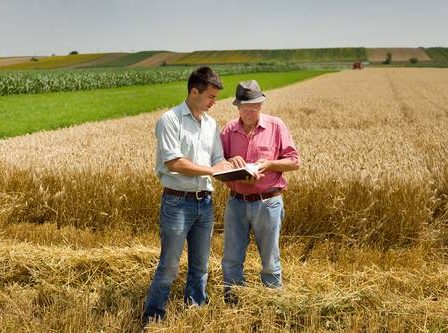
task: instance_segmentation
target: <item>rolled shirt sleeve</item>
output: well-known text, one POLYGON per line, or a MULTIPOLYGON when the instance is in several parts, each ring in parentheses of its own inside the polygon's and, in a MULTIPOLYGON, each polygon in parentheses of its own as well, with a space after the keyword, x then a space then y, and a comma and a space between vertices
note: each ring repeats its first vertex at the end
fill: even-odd
POLYGON ((287 158, 297 160, 300 165, 301 162, 300 153, 296 147, 295 147, 293 139, 290 134, 287 127, 284 122, 280 119, 278 119, 279 132, 280 136, 280 143, 278 159, 283 159, 287 158))
POLYGON ((156 129, 155 133, 157 138, 157 148, 163 163, 179 158, 184 156, 181 151, 180 140, 179 132, 180 133, 179 123, 177 122, 175 117, 169 117, 168 114, 164 114, 161 119, 157 122, 156 129))

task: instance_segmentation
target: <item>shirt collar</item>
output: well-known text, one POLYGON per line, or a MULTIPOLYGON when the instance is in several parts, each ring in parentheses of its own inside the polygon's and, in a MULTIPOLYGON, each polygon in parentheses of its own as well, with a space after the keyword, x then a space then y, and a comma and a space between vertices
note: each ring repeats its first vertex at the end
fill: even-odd
POLYGON ((268 128, 267 127, 267 123, 266 118, 264 114, 260 114, 259 123, 258 121, 258 126, 264 129, 268 128))
MULTIPOLYGON (((181 110, 181 115, 184 116, 189 115, 194 119, 195 119, 192 114, 185 100, 180 106, 181 110)), ((206 112, 203 112, 201 119, 201 121, 206 121, 210 118, 206 112)))
POLYGON ((180 106, 181 108, 181 115, 192 115, 190 110, 185 100, 180 106))

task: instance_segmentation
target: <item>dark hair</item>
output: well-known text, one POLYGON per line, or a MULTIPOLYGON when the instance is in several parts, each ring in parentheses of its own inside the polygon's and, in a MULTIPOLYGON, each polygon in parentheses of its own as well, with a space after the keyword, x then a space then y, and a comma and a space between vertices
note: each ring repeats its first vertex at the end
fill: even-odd
POLYGON ((208 85, 211 85, 218 89, 223 89, 223 86, 217 73, 214 72, 211 68, 207 66, 203 66, 198 68, 192 72, 188 80, 188 93, 190 93, 192 88, 197 88, 200 94, 207 89, 208 85))

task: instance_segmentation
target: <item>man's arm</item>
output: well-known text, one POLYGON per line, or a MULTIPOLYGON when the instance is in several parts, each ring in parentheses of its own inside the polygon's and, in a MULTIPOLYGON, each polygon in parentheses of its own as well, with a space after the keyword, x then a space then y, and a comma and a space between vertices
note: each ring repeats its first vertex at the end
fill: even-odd
POLYGON ((189 176, 194 176, 211 175, 216 172, 232 168, 231 164, 225 160, 218 163, 211 167, 206 166, 198 165, 183 157, 174 159, 164 163, 171 172, 177 172, 184 175, 189 176))
POLYGON ((269 171, 282 172, 297 170, 298 169, 300 164, 298 158, 284 158, 286 159, 275 160, 271 160, 261 159, 256 162, 257 165, 258 163, 259 168, 259 172, 269 171))

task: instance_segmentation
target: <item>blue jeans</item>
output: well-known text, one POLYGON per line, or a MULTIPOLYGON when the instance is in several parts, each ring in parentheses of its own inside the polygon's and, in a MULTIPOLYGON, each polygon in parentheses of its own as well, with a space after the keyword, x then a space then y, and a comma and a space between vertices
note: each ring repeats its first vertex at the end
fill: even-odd
POLYGON ((225 213, 224 252, 222 263, 225 291, 230 291, 229 287, 233 285, 244 285, 245 281, 243 267, 250 238, 250 230, 252 229, 255 237, 255 241, 261 258, 262 264, 261 279, 264 285, 273 288, 277 288, 282 286, 281 266, 280 261, 279 241, 281 222, 284 216, 284 209, 282 195, 266 199, 250 202, 230 197, 228 201, 225 213))
POLYGON ((188 245, 188 275, 184 295, 184 300, 189 303, 201 305, 207 301, 206 287, 208 275, 208 266, 211 237, 213 229, 214 215, 211 196, 199 200, 172 195, 164 194, 162 198, 162 204, 160 212, 160 226, 161 248, 160 260, 151 284, 148 290, 143 316, 164 318, 165 310, 172 284, 178 274, 180 257, 186 240, 188 245))

